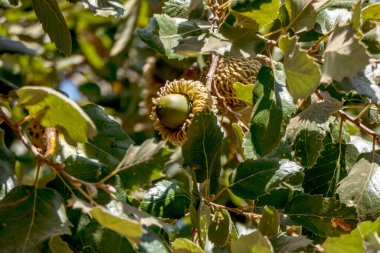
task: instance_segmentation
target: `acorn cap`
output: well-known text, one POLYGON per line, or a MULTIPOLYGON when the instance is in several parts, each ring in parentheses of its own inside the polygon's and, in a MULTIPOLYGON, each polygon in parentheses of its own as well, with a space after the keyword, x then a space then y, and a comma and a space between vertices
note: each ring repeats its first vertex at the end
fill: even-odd
POLYGON ((167 82, 165 86, 160 89, 157 98, 153 98, 153 106, 150 117, 154 122, 154 128, 160 132, 164 140, 168 140, 175 145, 182 145, 187 141, 186 133, 191 122, 195 115, 196 114, 201 112, 206 109, 211 110, 213 103, 212 98, 206 88, 201 82, 197 81, 181 79, 182 80, 175 80, 171 82, 167 82), (178 101, 181 108, 176 108, 176 104, 178 101), (177 94, 183 96, 172 96, 172 94, 177 94), (170 111, 173 115, 168 115, 170 111), (184 103, 184 101, 188 102, 189 104, 184 103), (183 116, 187 113, 186 117, 183 116), (188 109, 191 112, 187 112, 188 109), (163 111, 163 106, 165 107, 163 111))
MULTIPOLYGON (((236 98, 235 91, 233 85, 236 81, 246 85, 255 83, 257 74, 261 66, 260 62, 256 60, 252 57, 248 58, 232 57, 224 57, 219 60, 218 66, 215 72, 213 83, 213 91, 215 94, 215 88, 221 96, 225 98, 225 101, 229 106, 233 108, 238 107, 244 105, 242 101, 236 98)), ((223 103, 224 101, 220 101, 218 102, 223 103)))

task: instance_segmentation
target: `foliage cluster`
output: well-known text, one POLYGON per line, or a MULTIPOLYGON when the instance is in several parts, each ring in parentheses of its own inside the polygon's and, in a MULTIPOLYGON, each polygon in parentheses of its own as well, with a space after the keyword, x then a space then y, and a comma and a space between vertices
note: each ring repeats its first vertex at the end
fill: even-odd
MULTIPOLYGON (((96 0, 0 0, 0 252, 190 252, 194 253, 211 252, 375 252, 380 250, 380 160, 378 152, 380 136, 376 131, 380 120, 380 3, 361 0, 243 0, 236 1, 203 0, 96 0), (253 84, 234 83, 236 97, 253 110, 248 116, 227 106, 195 115, 186 133, 188 140, 180 147, 170 144, 155 132, 149 119, 153 98, 165 82, 182 78, 202 81, 210 91, 216 68, 223 57, 256 58, 262 65, 253 84)), ((222 106, 224 97, 216 96, 222 106)))

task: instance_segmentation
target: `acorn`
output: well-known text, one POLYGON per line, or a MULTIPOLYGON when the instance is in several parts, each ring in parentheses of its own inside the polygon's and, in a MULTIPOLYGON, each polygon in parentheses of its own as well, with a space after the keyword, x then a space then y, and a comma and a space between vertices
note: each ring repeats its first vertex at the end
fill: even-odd
POLYGON ((191 104, 187 96, 180 94, 170 94, 159 98, 157 104, 156 109, 156 113, 162 124, 169 128, 174 130, 180 128, 184 123, 188 117, 191 112, 191 104))
POLYGON ((150 117, 154 122, 154 128, 159 131, 164 140, 168 140, 175 145, 182 145, 187 141, 186 133, 191 122, 195 115, 207 109, 211 110, 213 103, 212 98, 206 88, 201 82, 197 81, 181 79, 182 80, 175 80, 171 82, 167 82, 165 86, 160 89, 157 98, 153 98, 153 106, 150 117))
POLYGON ((239 82, 245 85, 254 84, 256 80, 256 77, 261 66, 260 62, 252 57, 248 58, 230 57, 225 57, 220 59, 214 76, 213 83, 213 93, 217 93, 224 98, 224 101, 219 101, 219 105, 223 107, 223 103, 226 103, 229 107, 234 108, 245 106, 244 102, 236 98, 235 91, 233 85, 234 83, 239 82))

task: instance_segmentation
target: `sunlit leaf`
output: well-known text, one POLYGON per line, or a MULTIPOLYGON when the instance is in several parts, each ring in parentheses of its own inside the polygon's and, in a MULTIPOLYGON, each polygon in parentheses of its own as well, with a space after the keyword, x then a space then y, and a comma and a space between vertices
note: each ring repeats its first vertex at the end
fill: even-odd
POLYGON ((55 127, 69 140, 74 143, 80 142, 84 143, 90 138, 94 137, 96 133, 96 128, 94 123, 84 111, 74 102, 59 92, 47 87, 35 86, 36 87, 28 86, 24 86, 16 91, 19 101, 18 105, 24 107, 29 111, 29 115, 34 118, 40 120, 40 124, 45 127, 55 127))
POLYGON ((176 238, 172 243, 173 253, 204 253, 204 251, 196 244, 188 239, 184 238, 176 238))
POLYGON ((361 158, 354 166, 348 176, 341 181, 337 191, 342 202, 349 206, 355 206, 357 210, 360 219, 373 219, 378 217, 380 210, 380 192, 377 186, 377 182, 379 181, 380 173, 380 158, 376 155, 372 161, 372 155, 368 154, 361 158))
POLYGON ((380 3, 375 3, 366 7, 361 10, 361 18, 363 19, 380 20, 380 3))
POLYGON ((287 36, 281 38, 279 42, 279 46, 284 54, 284 68, 286 79, 286 84, 290 94, 292 95, 293 99, 305 98, 314 92, 319 85, 320 80, 321 76, 319 68, 317 64, 307 55, 306 51, 301 50, 299 44, 297 44, 297 39, 295 36, 291 38, 287 36))
POLYGON ((274 252, 271 244, 267 237, 262 236, 259 231, 255 231, 249 234, 240 236, 237 240, 232 240, 231 243, 231 251, 234 252, 253 252, 268 253, 272 253, 274 252))

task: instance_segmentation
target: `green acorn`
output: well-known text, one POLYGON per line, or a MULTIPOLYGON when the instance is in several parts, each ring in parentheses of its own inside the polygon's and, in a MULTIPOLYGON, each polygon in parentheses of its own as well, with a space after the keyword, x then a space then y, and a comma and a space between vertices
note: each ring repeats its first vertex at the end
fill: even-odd
POLYGON ((211 96, 204 85, 201 82, 197 81, 181 79, 182 80, 175 80, 171 82, 167 82, 165 86, 161 88, 160 92, 158 92, 158 97, 153 99, 153 108, 150 117, 154 122, 154 128, 160 132, 164 140, 167 140, 176 145, 183 145, 187 139, 186 134, 188 128, 195 114, 199 113, 206 109, 212 110, 213 102, 211 96))

